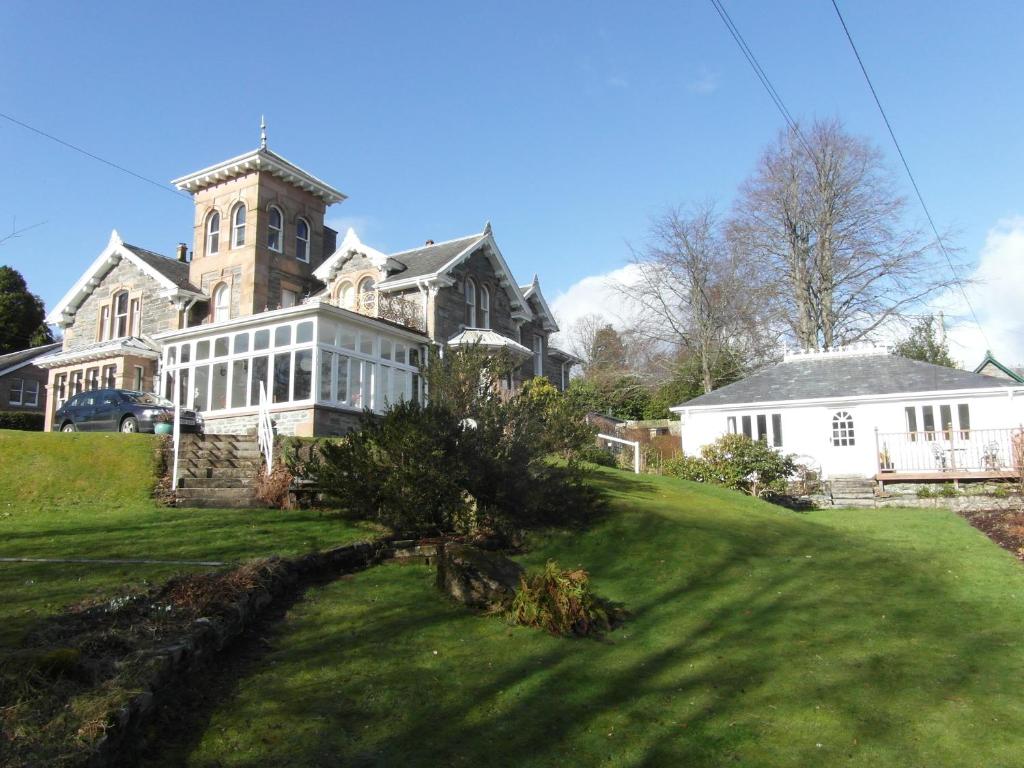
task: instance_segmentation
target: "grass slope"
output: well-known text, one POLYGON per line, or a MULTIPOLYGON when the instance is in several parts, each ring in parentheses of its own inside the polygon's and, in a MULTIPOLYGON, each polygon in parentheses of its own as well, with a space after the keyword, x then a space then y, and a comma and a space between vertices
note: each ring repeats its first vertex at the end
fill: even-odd
POLYGON ((590 569, 599 593, 628 605, 635 617, 602 642, 563 640, 467 612, 438 595, 430 568, 385 566, 312 590, 270 640, 270 649, 258 668, 242 678, 186 740, 163 753, 154 765, 564 766, 798 766, 1017 766, 1024 746, 1024 699, 1019 691, 1024 667, 1024 573, 1018 563, 954 515, 940 510, 790 512, 731 493, 678 481, 604 471, 598 476, 613 498, 614 512, 588 532, 536 538, 526 562, 538 566, 548 557, 590 569))
MULTIPOLYGON (((155 437, 148 435, 34 433, 0 430, 0 557, 197 560, 236 561, 278 554, 297 554, 375 535, 370 528, 351 525, 317 512, 295 512, 165 508, 153 502, 155 437)), ((140 586, 165 579, 177 572, 200 569, 188 566, 0 563, 0 647, 14 643, 33 620, 85 598, 118 593, 125 585, 140 586)))

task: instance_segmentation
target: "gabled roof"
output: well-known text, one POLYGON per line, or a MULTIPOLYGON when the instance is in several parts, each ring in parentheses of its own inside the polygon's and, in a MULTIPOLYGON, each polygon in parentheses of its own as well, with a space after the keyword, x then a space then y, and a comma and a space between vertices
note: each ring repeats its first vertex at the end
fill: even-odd
POLYGON ((179 189, 194 193, 214 185, 257 171, 265 172, 312 194, 321 199, 327 205, 343 201, 346 195, 267 148, 262 147, 173 180, 172 183, 179 189))
POLYGON ((78 309, 99 283, 122 259, 127 259, 157 282, 162 290, 160 294, 172 298, 178 297, 207 298, 201 290, 188 282, 188 265, 179 261, 142 248, 124 243, 117 232, 113 230, 108 244, 85 272, 46 317, 46 323, 66 325, 73 321, 74 316, 78 309))
POLYGON ((542 293, 538 276, 534 274, 533 280, 529 286, 519 286, 526 300, 533 299, 537 302, 543 316, 541 321, 546 331, 558 332, 559 328, 552 312, 542 293))
POLYGON ((690 400, 672 409, 701 408, 773 402, 838 399, 879 395, 908 394, 956 390, 996 389, 1015 386, 1015 382, 909 359, 885 353, 859 353, 839 352, 797 355, 736 382, 690 400))
POLYGON ((321 282, 328 283, 354 254, 361 254, 365 256, 378 268, 390 268, 397 269, 405 267, 382 252, 370 246, 364 244, 360 239, 354 229, 350 227, 347 231, 345 236, 332 255, 316 268, 313 273, 321 282))
POLYGON ((392 258, 404 267, 380 284, 385 288, 388 284, 415 278, 434 277, 445 271, 446 265, 457 263, 460 256, 472 253, 477 245, 484 241, 485 236, 481 233, 439 243, 435 243, 391 254, 392 258))
POLYGON ((62 342, 58 342, 25 349, 0 355, 0 376, 4 375, 32 363, 38 358, 51 352, 62 346, 62 342))
POLYGON ((986 351, 985 357, 978 366, 974 369, 974 373, 980 373, 982 369, 991 364, 1001 371, 1010 379, 1020 383, 1024 383, 1024 376, 1012 369, 1004 365, 992 356, 991 351, 986 351))

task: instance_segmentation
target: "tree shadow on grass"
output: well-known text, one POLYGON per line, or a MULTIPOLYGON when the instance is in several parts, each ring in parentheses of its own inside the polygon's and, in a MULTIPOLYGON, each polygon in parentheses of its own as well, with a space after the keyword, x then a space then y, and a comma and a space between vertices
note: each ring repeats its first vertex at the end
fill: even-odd
POLYGON ((1024 667, 1016 642, 1024 626, 1020 608, 996 621, 953 583, 932 552, 913 553, 850 533, 839 533, 782 512, 775 527, 763 515, 707 517, 678 521, 676 531, 658 515, 639 513, 633 525, 550 541, 547 555, 586 562, 601 593, 626 603, 634 617, 602 642, 562 640, 467 613, 438 596, 422 569, 379 568, 313 592, 272 638, 273 650, 225 688, 217 709, 202 715, 203 733, 180 743, 181 764, 196 765, 533 766, 568 765, 654 766, 850 764, 854 765, 1009 764, 1020 746, 1024 713, 1006 672, 1024 667), (990 735, 996 719, 1002 736, 990 735))

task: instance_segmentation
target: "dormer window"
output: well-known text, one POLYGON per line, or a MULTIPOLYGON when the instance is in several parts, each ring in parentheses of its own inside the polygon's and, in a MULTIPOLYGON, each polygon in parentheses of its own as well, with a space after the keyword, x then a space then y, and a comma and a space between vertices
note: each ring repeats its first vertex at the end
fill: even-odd
POLYGON ((491 328, 490 319, 490 294, 489 289, 485 286, 481 286, 480 291, 480 327, 486 329, 491 328))
POLYGON ((113 301, 114 311, 114 319, 111 338, 121 338, 128 335, 129 327, 129 297, 127 291, 123 291, 116 294, 113 301))
POLYGON ((301 261, 309 263, 310 258, 310 230, 308 222, 305 219, 299 218, 296 224, 296 258, 301 261))
POLYGON ((215 211, 209 215, 207 220, 206 233, 206 255, 213 255, 219 253, 220 217, 219 212, 215 211))
POLYGON ((269 207, 268 226, 268 235, 267 244, 269 249, 276 252, 281 252, 283 241, 283 216, 281 210, 275 206, 269 207))
POLYGON ((468 328, 477 328, 477 315, 476 311, 477 305, 477 287, 475 281, 471 278, 467 278, 465 284, 465 292, 466 310, 465 323, 468 328))
POLYGON ((352 283, 348 281, 344 281, 340 285, 337 291, 336 297, 339 306, 346 309, 353 309, 354 291, 354 287, 352 283))
POLYGON ((239 204, 234 210, 232 218, 232 248, 238 248, 244 246, 245 240, 246 218, 246 209, 244 204, 239 204))

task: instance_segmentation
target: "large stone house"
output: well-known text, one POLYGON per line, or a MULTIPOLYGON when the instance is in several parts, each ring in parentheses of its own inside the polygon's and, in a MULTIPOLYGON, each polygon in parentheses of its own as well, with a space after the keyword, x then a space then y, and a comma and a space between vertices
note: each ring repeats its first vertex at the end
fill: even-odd
POLYGON ((172 183, 193 196, 195 207, 192 251, 182 242, 172 258, 124 242, 115 230, 107 245, 46 318, 64 330, 63 347, 37 362, 48 371, 47 429, 57 429, 53 414, 69 397, 89 389, 112 387, 152 391, 202 413, 207 432, 246 432, 256 425, 262 390, 279 432, 287 434, 336 434, 349 430, 361 409, 383 411, 389 402, 422 396, 419 368, 429 348, 474 343, 489 349, 506 349, 523 362, 506 385, 513 388, 532 376, 544 375, 563 388, 575 358, 548 345, 548 337, 558 329, 536 277, 525 287, 516 282, 488 225, 477 234, 389 254, 363 244, 351 229, 338 247, 336 232, 323 223, 328 206, 344 201, 345 195, 267 148, 264 140, 260 148, 177 179, 172 183))

